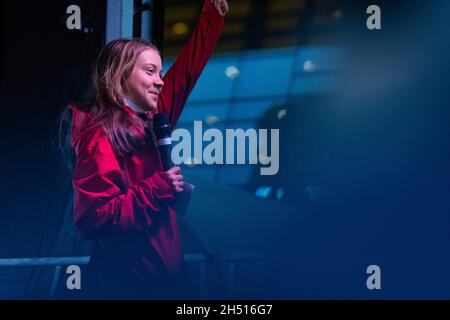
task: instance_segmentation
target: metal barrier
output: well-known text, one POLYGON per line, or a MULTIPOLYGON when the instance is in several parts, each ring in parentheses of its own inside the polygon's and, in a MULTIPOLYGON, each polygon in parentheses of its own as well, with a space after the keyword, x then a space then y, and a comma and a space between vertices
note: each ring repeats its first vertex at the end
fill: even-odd
MULTIPOLYGON (((200 298, 206 298, 208 289, 208 272, 207 265, 222 262, 226 264, 227 276, 227 291, 230 296, 233 292, 235 287, 235 267, 237 262, 256 262, 256 277, 258 282, 262 282, 263 263, 266 258, 264 254, 260 253, 247 253, 239 252, 237 253, 225 253, 219 257, 209 254, 185 254, 184 256, 186 263, 198 263, 200 273, 199 282, 200 298)), ((62 266, 77 265, 88 265, 91 256, 73 256, 71 257, 52 257, 30 258, 22 258, 0 259, 0 267, 48 267, 55 266, 49 293, 49 299, 54 299, 61 273, 62 266)))

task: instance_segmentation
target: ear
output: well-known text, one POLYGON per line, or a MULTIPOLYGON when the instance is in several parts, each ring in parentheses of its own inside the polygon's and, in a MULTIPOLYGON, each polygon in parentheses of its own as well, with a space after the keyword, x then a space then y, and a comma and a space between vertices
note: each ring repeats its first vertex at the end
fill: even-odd
POLYGON ((123 105, 125 103, 124 100, 125 97, 129 95, 130 90, 129 90, 127 81, 125 79, 121 85, 118 91, 119 97, 120 95, 120 101, 123 105))

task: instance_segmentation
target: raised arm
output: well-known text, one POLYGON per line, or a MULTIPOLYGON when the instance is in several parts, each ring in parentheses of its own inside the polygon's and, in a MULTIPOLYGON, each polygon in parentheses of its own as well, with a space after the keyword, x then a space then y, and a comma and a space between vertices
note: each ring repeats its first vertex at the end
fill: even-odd
POLYGON ((158 103, 158 111, 167 113, 172 127, 176 124, 190 93, 194 87, 214 49, 222 31, 224 23, 224 16, 228 11, 228 3, 224 0, 205 0, 199 20, 190 39, 177 57, 174 63, 163 78, 164 84, 158 103))

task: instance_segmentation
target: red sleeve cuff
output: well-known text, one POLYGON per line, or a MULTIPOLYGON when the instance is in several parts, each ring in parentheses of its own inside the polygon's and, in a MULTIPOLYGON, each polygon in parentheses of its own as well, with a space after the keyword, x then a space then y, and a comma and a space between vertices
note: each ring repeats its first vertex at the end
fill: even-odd
POLYGON ((151 179, 155 187, 155 194, 158 198, 163 199, 171 200, 175 197, 175 193, 165 172, 157 172, 149 179, 151 179))
POLYGON ((224 18, 219 12, 213 5, 210 1, 211 0, 205 0, 202 10, 202 15, 206 15, 209 19, 216 21, 217 20, 223 20, 224 18))

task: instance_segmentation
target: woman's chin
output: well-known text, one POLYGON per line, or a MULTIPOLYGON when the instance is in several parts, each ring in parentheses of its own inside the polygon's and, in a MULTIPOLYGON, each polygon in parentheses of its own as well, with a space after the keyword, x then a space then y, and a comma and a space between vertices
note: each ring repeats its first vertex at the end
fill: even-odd
POLYGON ((152 111, 152 112, 157 109, 157 102, 153 101, 145 101, 145 104, 143 108, 146 110, 144 111, 152 111))
POLYGON ((157 110, 157 104, 155 103, 152 104, 148 106, 148 111, 152 111, 150 112, 155 113, 157 110))

